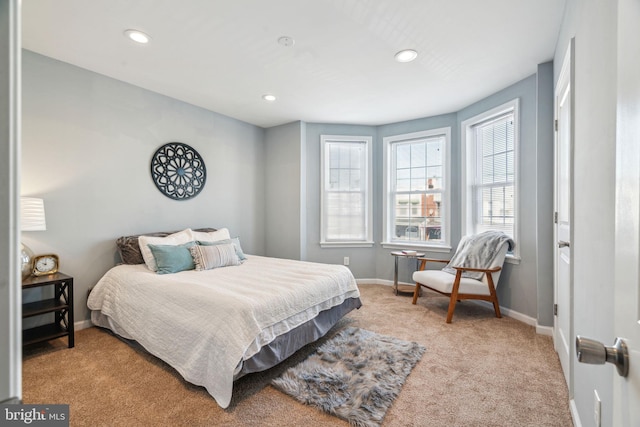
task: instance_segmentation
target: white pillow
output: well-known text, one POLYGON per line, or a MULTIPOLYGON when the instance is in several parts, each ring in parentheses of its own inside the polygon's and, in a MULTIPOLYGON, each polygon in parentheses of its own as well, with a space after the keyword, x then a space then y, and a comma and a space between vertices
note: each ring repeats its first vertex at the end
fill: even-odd
POLYGON ((228 228, 222 228, 213 232, 202 232, 192 231, 192 233, 194 240, 204 242, 214 242, 223 240, 227 240, 231 238, 228 228))
POLYGON ((157 271, 157 265, 154 257, 148 245, 150 244, 157 245, 169 245, 174 246, 183 244, 194 241, 193 233, 191 229, 186 229, 184 230, 165 237, 139 236, 138 241, 143 258, 148 268, 153 271, 157 271))

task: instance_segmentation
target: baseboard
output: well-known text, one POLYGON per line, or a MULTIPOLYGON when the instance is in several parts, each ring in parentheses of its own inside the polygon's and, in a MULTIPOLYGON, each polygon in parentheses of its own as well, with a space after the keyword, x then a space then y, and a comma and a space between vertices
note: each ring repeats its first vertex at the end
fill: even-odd
POLYGON ((359 285, 370 284, 385 284, 379 279, 356 279, 356 283, 359 285))
MULTIPOLYGON (((543 326, 537 324, 537 319, 511 309, 500 306, 500 309, 502 314, 520 321, 528 325, 535 327, 537 334, 549 336, 553 336, 553 327, 543 326)), ((377 279, 356 279, 356 283, 359 285, 368 284, 374 284, 388 286, 393 286, 394 284, 393 280, 377 279)), ((485 306, 493 310, 493 306, 490 302, 478 300, 469 300, 471 302, 485 306)), ((415 286, 415 283, 399 282, 399 285, 415 286)))
POLYGON ((536 331, 538 334, 553 337, 554 330, 553 327, 548 326, 544 326, 536 324, 536 331))
MULTIPOLYGON (((392 280, 378 279, 356 279, 356 283, 359 285, 368 284, 372 284, 388 286, 394 286, 394 282, 392 280)), ((399 285, 410 286, 415 286, 415 283, 402 282, 398 282, 399 285)))
MULTIPOLYGON (((535 327, 537 334, 548 336, 553 336, 553 327, 544 326, 537 324, 537 319, 511 309, 500 306, 500 310, 502 314, 520 321, 528 325, 535 327)), ((476 303, 485 306, 493 310, 493 306, 490 302, 478 300, 474 301, 476 303)))
MULTIPOLYGON (((520 321, 528 325, 536 327, 536 320, 533 318, 511 309, 502 307, 500 307, 501 314, 502 314, 520 321)), ((469 300, 472 302, 489 308, 493 311, 493 304, 489 302, 480 300, 469 300)))
POLYGON ((570 399, 570 411, 573 421, 574 427, 582 427, 576 404, 574 399, 570 399))
POLYGON ((93 323, 90 321, 92 320, 87 319, 82 321, 74 322, 74 330, 78 331, 79 330, 85 329, 93 326, 93 323))

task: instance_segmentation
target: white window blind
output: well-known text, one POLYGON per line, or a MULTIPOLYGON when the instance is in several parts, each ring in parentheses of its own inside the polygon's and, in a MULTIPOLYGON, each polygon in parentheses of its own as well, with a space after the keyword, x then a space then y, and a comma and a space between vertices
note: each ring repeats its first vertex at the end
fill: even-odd
POLYGON ((332 243, 371 243, 372 239, 371 224, 371 202, 370 165, 371 137, 356 137, 323 135, 321 139, 322 145, 322 228, 321 243, 330 245, 332 243))
POLYGON ((476 216, 475 220, 477 233, 489 230, 501 230, 515 239, 515 155, 514 132, 514 116, 512 112, 486 122, 474 126, 477 158, 475 183, 474 187, 476 207, 474 211, 476 216))

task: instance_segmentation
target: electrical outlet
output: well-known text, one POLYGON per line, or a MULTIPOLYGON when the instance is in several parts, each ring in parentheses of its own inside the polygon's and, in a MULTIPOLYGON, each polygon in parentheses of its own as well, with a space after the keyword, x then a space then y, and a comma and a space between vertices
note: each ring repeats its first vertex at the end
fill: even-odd
POLYGON ((597 392, 598 391, 594 389, 594 417, 595 425, 596 427, 600 427, 601 425, 601 401, 597 392))
POLYGON ((349 257, 344 257, 344 264, 345 266, 349 266, 350 261, 349 257))

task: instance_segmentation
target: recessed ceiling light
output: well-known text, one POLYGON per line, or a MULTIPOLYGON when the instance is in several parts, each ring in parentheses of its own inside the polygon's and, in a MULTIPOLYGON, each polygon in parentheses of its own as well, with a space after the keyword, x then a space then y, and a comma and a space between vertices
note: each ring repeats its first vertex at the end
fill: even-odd
POLYGON ((129 29, 124 32, 125 36, 134 41, 141 44, 145 44, 149 42, 152 38, 150 36, 138 30, 129 29))
POLYGON ((292 37, 288 36, 282 36, 277 40, 280 45, 287 47, 291 47, 295 44, 295 40, 292 37))
POLYGON ((272 102, 276 100, 276 96, 271 94, 266 94, 261 97, 266 101, 271 102, 272 102))
POLYGON ((395 54, 395 57, 396 61, 401 62, 410 62, 414 60, 418 55, 417 51, 416 51, 412 49, 406 49, 400 51, 395 54))

